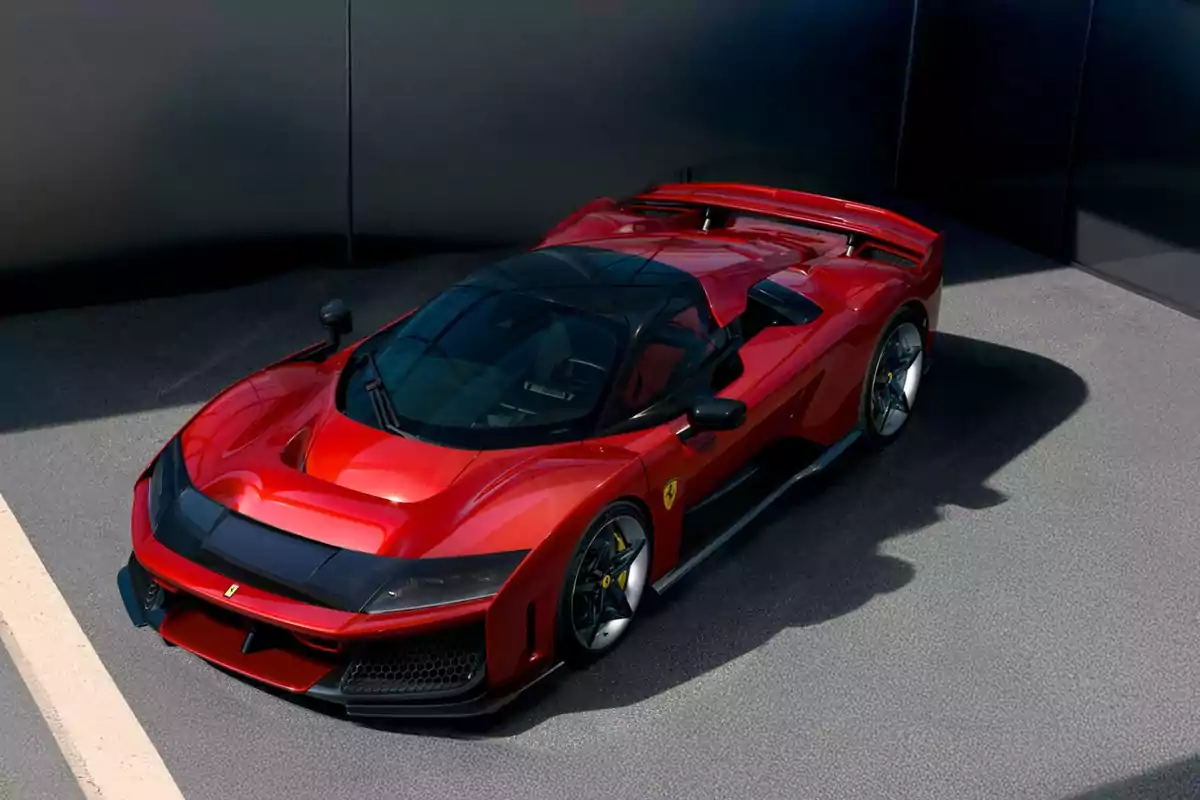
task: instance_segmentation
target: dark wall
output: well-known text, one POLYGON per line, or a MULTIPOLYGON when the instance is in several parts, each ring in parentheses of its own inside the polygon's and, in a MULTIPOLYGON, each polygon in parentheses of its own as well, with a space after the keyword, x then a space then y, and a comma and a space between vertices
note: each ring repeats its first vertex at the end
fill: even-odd
POLYGON ((921 0, 910 113, 902 150, 901 189, 1031 248, 1066 261, 1077 261, 1101 274, 1188 310, 1200 311, 1200 127, 1200 3, 1190 0, 999 0, 965 3, 950 0, 921 0))
POLYGON ((351 220, 362 242, 422 236, 514 240, 535 236, 578 204, 598 194, 628 192, 691 167, 693 178, 754 180, 839 192, 891 185, 912 13, 910 0, 807 0, 762 4, 737 0, 633 2, 396 3, 389 0, 354 0, 352 11, 352 118, 346 118, 346 2, 130 2, 98 5, 65 0, 8 0, 0 27, 0 96, 6 118, 0 136, 0 268, 117 255, 99 273, 121 263, 130 248, 171 244, 195 251, 203 243, 342 234, 351 220), (346 214, 347 136, 354 164, 353 213, 346 214))
POLYGON ((0 6, 0 222, 0 268, 116 254, 144 246, 301 234, 341 234, 344 228, 344 11, 342 3, 223 0, 166 3, 155 0, 90 3, 77 0, 5 0, 0 6))
POLYGON ((1192 310, 1200 310, 1200 3, 1184 0, 1097 0, 1090 52, 1081 106, 1079 145, 1069 232, 1074 258, 1098 271, 1192 310))
POLYGON ((1070 157, 1074 109, 1079 87, 1090 0, 975 0, 921 0, 908 122, 905 133, 900 188, 1041 252, 1057 253, 1062 247, 1062 220, 1070 157))
POLYGON ((694 178, 765 179, 821 189, 892 181, 912 5, 894 0, 795 0, 785 3, 745 3, 740 0, 552 3, 534 1, 400 4, 386 0, 354 0, 354 124, 356 229, 371 237, 407 233, 533 236, 593 195, 628 192, 692 165, 694 178))

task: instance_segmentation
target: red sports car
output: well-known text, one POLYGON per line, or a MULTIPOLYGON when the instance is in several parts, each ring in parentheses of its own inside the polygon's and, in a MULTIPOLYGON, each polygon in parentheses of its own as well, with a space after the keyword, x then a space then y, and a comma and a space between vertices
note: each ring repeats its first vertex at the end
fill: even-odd
POLYGON ((534 249, 488 266, 364 339, 343 347, 351 316, 336 300, 321 310, 329 338, 226 389, 195 415, 152 462, 134 486, 131 558, 117 581, 134 625, 154 627, 166 641, 258 682, 339 704, 351 716, 462 716, 490 712, 565 663, 584 663, 618 644, 650 590, 665 591, 799 481, 820 471, 853 444, 880 447, 896 439, 910 417, 937 324, 942 284, 942 236, 887 210, 816 195, 743 184, 662 185, 625 200, 595 200, 563 221, 534 249))

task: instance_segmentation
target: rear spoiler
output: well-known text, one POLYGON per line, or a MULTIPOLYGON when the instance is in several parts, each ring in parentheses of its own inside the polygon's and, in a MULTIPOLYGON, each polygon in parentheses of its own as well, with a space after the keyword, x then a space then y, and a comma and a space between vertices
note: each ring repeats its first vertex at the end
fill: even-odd
POLYGON ((848 234, 853 248, 861 245, 865 239, 905 251, 915 256, 923 269, 940 256, 942 238, 940 234, 898 214, 881 208, 825 196, 797 191, 733 183, 688 183, 653 186, 632 198, 628 202, 692 205, 744 212, 797 222, 848 234))

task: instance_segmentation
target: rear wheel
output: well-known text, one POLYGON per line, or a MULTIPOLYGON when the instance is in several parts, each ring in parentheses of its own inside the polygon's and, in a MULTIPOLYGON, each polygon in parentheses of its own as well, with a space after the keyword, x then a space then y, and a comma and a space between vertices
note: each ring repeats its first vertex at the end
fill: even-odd
POLYGON ((912 311, 902 311, 892 319, 881 337, 865 377, 861 407, 861 421, 864 441, 869 446, 881 448, 895 440, 907 426, 914 408, 923 373, 925 356, 923 326, 920 317, 912 311))
POLYGON ((578 663, 594 659, 612 649, 623 638, 633 619, 646 591, 651 557, 651 539, 648 522, 640 508, 631 502, 619 501, 609 506, 595 519, 581 538, 567 572, 560 601, 558 617, 558 643, 564 659, 578 663))

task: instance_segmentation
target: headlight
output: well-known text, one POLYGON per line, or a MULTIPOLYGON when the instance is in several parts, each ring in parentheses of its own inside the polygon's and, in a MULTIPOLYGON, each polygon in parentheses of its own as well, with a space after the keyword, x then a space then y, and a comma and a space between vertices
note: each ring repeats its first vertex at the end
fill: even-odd
POLYGON ((152 467, 148 488, 148 512, 152 530, 156 530, 174 503, 179 494, 187 485, 186 470, 181 478, 179 473, 183 466, 181 445, 177 436, 164 448, 152 467))
POLYGON ((424 608, 484 598, 495 594, 530 551, 514 551, 487 555, 437 559, 417 559, 407 562, 396 576, 383 585, 366 607, 367 613, 379 613, 424 608))
POLYGON ((148 489, 149 517, 152 529, 157 528, 163 513, 168 505, 169 498, 164 497, 164 476, 165 468, 164 463, 166 459, 165 454, 156 459, 151 474, 148 489))

